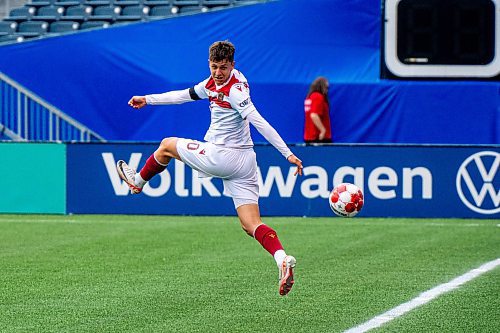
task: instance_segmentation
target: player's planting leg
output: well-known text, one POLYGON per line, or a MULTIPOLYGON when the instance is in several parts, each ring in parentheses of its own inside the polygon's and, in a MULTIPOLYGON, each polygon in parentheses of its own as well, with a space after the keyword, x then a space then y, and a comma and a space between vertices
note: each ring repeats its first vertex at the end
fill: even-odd
POLYGON ((145 164, 138 174, 136 171, 128 166, 125 162, 121 160, 117 162, 117 168, 120 178, 126 182, 130 188, 132 194, 136 194, 141 192, 144 185, 156 175, 160 173, 165 169, 172 158, 176 158, 180 159, 176 148, 177 138, 164 138, 158 148, 147 160, 145 164))
POLYGON ((264 224, 259 224, 254 232, 254 238, 271 254, 272 254, 279 268, 279 291, 280 295, 286 295, 292 288, 294 281, 293 270, 296 264, 296 259, 292 256, 286 254, 276 233, 272 228, 264 224))
POLYGON ((248 204, 237 207, 237 210, 239 218, 243 228, 247 233, 251 233, 256 240, 261 244, 263 248, 273 256, 277 264, 279 271, 279 291, 280 295, 286 295, 291 289, 294 283, 293 270, 296 264, 296 261, 294 257, 287 255, 277 235, 276 231, 262 222, 260 216, 259 209, 257 204, 248 204))
POLYGON ((287 255, 283 260, 280 268, 279 285, 279 291, 280 295, 285 295, 289 293, 294 283, 293 269, 294 269, 296 264, 296 260, 293 256, 287 255))
POLYGON ((274 257, 276 261, 278 266, 282 263, 282 261, 286 254, 280 241, 275 231, 267 225, 262 223, 256 227, 253 233, 255 239, 274 257))

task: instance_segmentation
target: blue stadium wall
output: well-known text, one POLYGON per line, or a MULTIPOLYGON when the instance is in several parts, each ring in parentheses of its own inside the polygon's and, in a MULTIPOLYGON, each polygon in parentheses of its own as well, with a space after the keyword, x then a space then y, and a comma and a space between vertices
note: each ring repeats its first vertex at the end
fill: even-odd
MULTIPOLYGON (((150 107, 136 112, 126 104, 131 95, 154 93, 189 87, 208 76, 207 49, 214 40, 230 39, 237 47, 236 66, 249 80, 254 102, 260 111, 288 142, 302 142, 303 122, 303 100, 311 81, 321 74, 331 81, 331 112, 334 141, 342 143, 382 143, 500 144, 500 84, 496 82, 468 81, 410 81, 380 80, 380 37, 381 17, 380 0, 286 0, 150 22, 77 33, 0 47, 0 70, 32 91, 109 140, 157 141, 166 136, 178 136, 202 139, 209 122, 208 102, 204 101, 168 107, 150 107)), ((254 132, 255 141, 260 142, 264 139, 254 132)))

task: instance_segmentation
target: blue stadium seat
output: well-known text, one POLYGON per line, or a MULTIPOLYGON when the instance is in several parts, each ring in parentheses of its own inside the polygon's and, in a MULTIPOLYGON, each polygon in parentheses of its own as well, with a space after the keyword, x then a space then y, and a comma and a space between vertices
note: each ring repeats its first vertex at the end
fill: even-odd
POLYGON ((15 8, 11 10, 8 17, 3 20, 14 21, 23 21, 30 20, 36 12, 36 8, 34 7, 28 7, 24 6, 26 7, 15 8))
POLYGON ((72 6, 76 6, 80 5, 84 3, 84 0, 57 0, 54 4, 54 5, 59 6, 68 7, 72 6))
POLYGON ((101 21, 106 21, 111 22, 115 21, 117 17, 120 13, 121 12, 121 8, 120 7, 110 6, 98 6, 96 7, 95 7, 92 13, 89 17, 90 20, 101 21))
POLYGON ((149 13, 150 18, 155 18, 168 17, 174 15, 174 14, 172 11, 172 6, 168 5, 164 6, 156 6, 152 8, 151 9, 149 13))
POLYGON ((88 18, 92 13, 93 8, 90 6, 86 6, 80 5, 78 6, 68 7, 66 10, 65 15, 60 17, 60 20, 65 20, 82 22, 87 20, 88 18))
POLYGON ((229 6, 231 3, 232 5, 233 0, 203 0, 201 4, 205 6, 229 6))
POLYGON ((113 4, 114 2, 114 0, 85 0, 84 4, 86 5, 97 6, 109 6, 113 4))
POLYGON ((97 28, 105 28, 109 27, 110 23, 106 21, 85 21, 87 22, 83 22, 80 26, 80 30, 92 29, 97 28))
POLYGON ((263 1, 251 0, 232 0, 234 1, 233 4, 237 6, 238 5, 242 5, 257 4, 262 2, 263 1))
POLYGON ((79 29, 79 23, 75 21, 57 21, 50 24, 48 32, 51 33, 62 33, 66 32, 75 31, 79 29))
POLYGON ((39 36, 43 35, 47 32, 49 25, 49 23, 44 21, 25 21, 20 23, 19 24, 17 34, 26 38, 38 37, 39 36))
POLYGON ((127 6, 135 6, 142 5, 144 1, 145 0, 115 0, 114 5, 117 6, 122 6, 120 7, 127 6))
POLYGON ((149 7, 140 5, 135 5, 137 6, 127 6, 123 7, 121 12, 119 16, 116 17, 117 21, 130 21, 147 20, 150 9, 149 7))
POLYGON ((16 42, 22 42, 24 39, 24 37, 14 34, 10 34, 8 35, 0 36, 0 43, 6 43, 11 42, 9 43, 16 42))
POLYGON ((179 8, 179 14, 192 13, 203 12, 207 12, 209 9, 207 7, 197 5, 199 6, 183 6, 179 8))
POLYGON ((56 1, 57 0, 31 0, 30 2, 25 5, 28 7, 32 7, 30 6, 36 7, 40 7, 53 5, 56 1))
POLYGON ((18 25, 17 22, 5 21, 0 21, 0 36, 5 36, 14 33, 16 30, 18 25))
POLYGON ((32 18, 32 20, 46 21, 49 22, 58 20, 63 14, 64 12, 64 7, 56 6, 46 6, 44 7, 40 7, 32 18))
POLYGON ((201 5, 199 4, 203 1, 201 0, 173 0, 172 4, 178 6, 192 6, 201 5))
POLYGON ((144 5, 151 6, 171 6, 172 2, 172 0, 144 0, 144 5))

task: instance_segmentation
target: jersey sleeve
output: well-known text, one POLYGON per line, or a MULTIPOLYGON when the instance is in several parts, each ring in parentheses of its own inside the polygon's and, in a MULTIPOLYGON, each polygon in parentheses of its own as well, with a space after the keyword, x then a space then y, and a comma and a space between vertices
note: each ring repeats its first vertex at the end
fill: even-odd
POLYGON ((189 94, 189 89, 185 89, 183 90, 179 90, 166 92, 161 94, 151 94, 145 96, 147 105, 163 105, 176 104, 180 104, 193 101, 189 94))
POLYGON ((231 87, 229 95, 229 100, 231 107, 237 111, 242 117, 244 120, 248 115, 248 114, 255 110, 256 110, 250 97, 248 83, 236 83, 231 87))
POLYGON ((171 91, 160 94, 151 94, 145 96, 147 104, 152 105, 158 105, 179 104, 205 98, 208 98, 205 88, 204 88, 208 80, 207 79, 188 89, 171 91))
POLYGON ((203 81, 197 84, 192 88, 190 88, 190 93, 191 97, 193 100, 198 99, 204 99, 208 98, 208 95, 206 91, 205 87, 209 79, 210 78, 208 78, 203 81))
POLYGON ((254 110, 248 114, 248 121, 263 135, 265 139, 275 147, 286 159, 293 154, 281 137, 277 132, 260 114, 257 110, 254 110))

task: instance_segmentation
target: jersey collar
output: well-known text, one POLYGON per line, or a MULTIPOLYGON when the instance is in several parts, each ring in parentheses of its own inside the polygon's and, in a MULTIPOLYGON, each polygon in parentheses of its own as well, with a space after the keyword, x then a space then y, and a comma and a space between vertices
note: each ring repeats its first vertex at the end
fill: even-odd
POLYGON ((216 90, 219 90, 225 86, 230 82, 233 77, 236 70, 234 69, 233 69, 227 81, 221 85, 220 86, 215 83, 215 79, 214 81, 216 88, 216 90))

